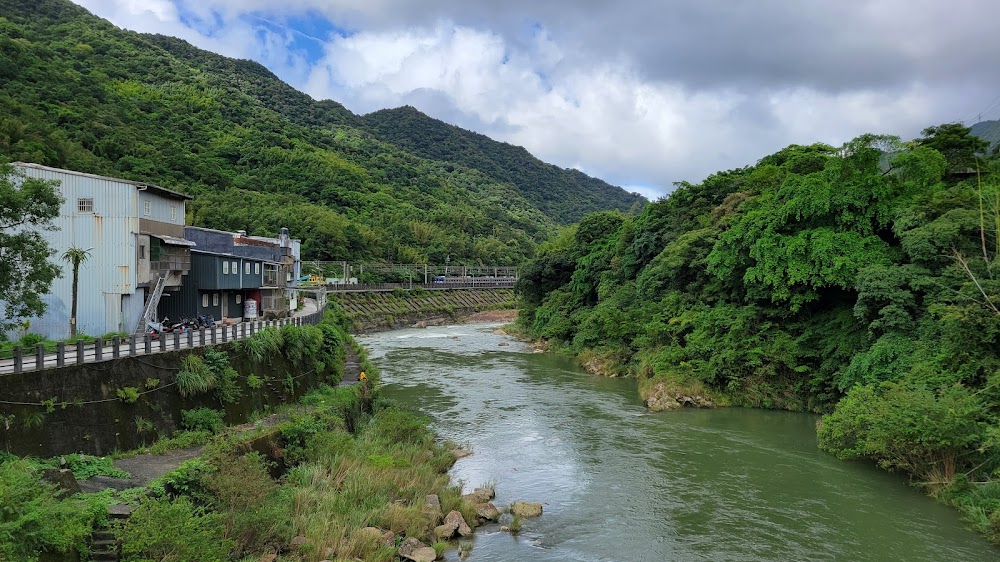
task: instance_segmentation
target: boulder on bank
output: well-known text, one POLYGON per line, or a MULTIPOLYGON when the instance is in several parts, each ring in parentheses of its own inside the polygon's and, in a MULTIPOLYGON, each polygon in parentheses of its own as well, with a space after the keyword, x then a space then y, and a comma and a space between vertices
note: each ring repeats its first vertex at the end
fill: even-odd
POLYGON ((541 515, 543 511, 542 504, 537 502, 528 502, 517 500, 510 507, 510 511, 514 516, 529 517, 536 517, 541 515))
POLYGON ((411 554, 410 559, 416 562, 434 562, 437 557, 437 553, 433 547, 424 547, 416 550, 411 554))
POLYGON ((647 406, 652 412, 669 411, 685 407, 706 408, 716 407, 708 393, 696 386, 686 386, 681 389, 659 380, 643 396, 647 406))
POLYGON ((476 488, 471 493, 463 495, 461 499, 473 504, 481 504, 486 503, 495 498, 495 492, 489 488, 476 488))
POLYGON ((355 535, 362 540, 369 542, 381 541, 383 539, 384 533, 382 529, 375 527, 365 527, 355 532, 355 535))
POLYGON ((62 497, 81 492, 81 488, 73 473, 70 469, 42 469, 42 479, 47 482, 57 485, 60 490, 58 495, 62 497))
POLYGON ((456 532, 463 537, 470 536, 473 532, 472 528, 469 526, 460 512, 453 510, 447 514, 443 524, 434 529, 434 533, 436 537, 442 540, 448 540, 454 537, 456 532))
POLYGON ((454 448, 449 451, 456 459, 460 459, 472 455, 472 451, 466 449, 460 448, 454 448))
POLYGON ((498 509, 491 503, 487 502, 487 503, 476 504, 477 517, 483 521, 495 521, 499 519, 500 513, 498 509))
POLYGON ((425 497, 425 504, 422 511, 423 514, 430 518, 433 525, 438 525, 441 521, 443 516, 439 497, 435 494, 430 494, 425 497))
POLYGON ((457 530, 458 524, 453 524, 445 523, 434 528, 434 535, 437 539, 442 540, 450 540, 454 535, 457 530))
POLYGON ((299 550, 305 545, 307 541, 306 537, 302 535, 299 535, 293 538, 292 538, 289 544, 289 549, 294 551, 299 550))
POLYGON ((404 559, 416 562, 431 562, 436 559, 436 552, 431 548, 421 542, 417 539, 409 536, 402 544, 397 551, 399 556, 404 559))

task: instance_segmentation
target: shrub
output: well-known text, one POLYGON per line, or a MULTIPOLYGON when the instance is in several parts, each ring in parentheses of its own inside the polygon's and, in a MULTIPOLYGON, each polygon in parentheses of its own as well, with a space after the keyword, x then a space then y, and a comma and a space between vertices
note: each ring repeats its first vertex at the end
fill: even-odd
POLYGON ((320 353, 323 346, 324 332, 315 326, 295 326, 289 325, 281 328, 280 333, 283 349, 286 356, 293 364, 302 365, 306 358, 316 358, 320 353))
POLYGON ((27 333, 21 337, 18 343, 24 350, 34 350, 38 343, 46 343, 46 339, 43 335, 35 333, 27 333))
POLYGON ((985 440, 986 415, 981 396, 960 385, 935 390, 911 381, 900 383, 884 383, 878 386, 856 385, 837 406, 834 412, 824 417, 818 431, 820 447, 842 458, 870 458, 884 468, 898 470, 931 482, 951 482, 959 467, 974 461, 961 451, 975 451, 985 440))
POLYGON ((136 428, 138 433, 143 433, 155 430, 154 424, 149 420, 141 416, 136 416, 135 419, 136 428))
POLYGON ((387 408, 378 412, 365 427, 363 435, 367 440, 386 443, 401 443, 420 445, 429 445, 433 440, 433 435, 427 427, 425 420, 411 413, 394 408, 387 408))
POLYGON ((144 500, 118 532, 118 538, 123 542, 122 553, 124 561, 171 560, 196 560, 206 562, 220 562, 229 560, 229 552, 234 542, 225 536, 225 527, 220 516, 195 506, 188 498, 182 496, 172 501, 165 498, 144 500))
POLYGON ((179 392, 182 396, 186 397, 207 392, 215 388, 217 384, 217 378, 215 372, 206 364, 202 358, 194 354, 190 354, 183 359, 181 370, 177 375, 177 384, 179 392))
POLYGON ((125 403, 130 404, 135 403, 138 399, 140 395, 137 387, 124 387, 117 390, 116 394, 120 400, 121 400, 125 403))
POLYGON ((214 434, 219 432, 224 426, 224 417, 223 412, 203 407, 181 411, 182 422, 182 426, 189 431, 202 431, 214 434))
POLYGON ((239 375, 235 369, 227 366, 217 374, 217 380, 216 397, 223 403, 233 403, 239 400, 243 393, 241 388, 238 383, 239 375))
POLYGON ((87 501, 77 496, 62 500, 56 499, 56 487, 41 483, 31 463, 23 460, 8 460, 0 464, 0 543, 0 560, 35 561, 41 551, 61 554, 67 556, 85 549, 85 544, 108 501, 104 496, 87 501))
POLYGON ((149 487, 155 497, 184 495, 197 499, 203 504, 208 496, 203 485, 205 476, 214 472, 215 468, 202 458, 195 458, 184 462, 175 469, 150 483, 149 487))
POLYGON ((176 434, 172 437, 167 439, 162 439, 153 444, 148 448, 148 452, 155 455, 159 455, 171 450, 183 449, 205 444, 213 433, 206 431, 184 431, 176 434))
POLYGON ((246 353, 251 359, 257 363, 263 363, 265 359, 272 355, 276 354, 281 350, 283 342, 281 330, 273 329, 266 329, 260 331, 249 337, 236 343, 236 348, 246 353))
POLYGON ((98 475, 119 478, 129 478, 130 474, 114 466, 112 457, 98 457, 80 454, 69 454, 61 457, 66 462, 65 467, 71 470, 77 480, 84 480, 98 475))
POLYGON ((204 480, 205 487, 212 495, 212 502, 225 517, 230 531, 228 535, 236 540, 236 547, 239 552, 257 551, 266 547, 280 546, 286 543, 292 535, 291 519, 289 515, 292 511, 292 500, 289 490, 280 488, 270 477, 268 462, 260 454, 253 452, 242 456, 225 456, 216 460, 217 470, 206 476, 204 480))
POLYGON ((255 374, 250 374, 247 378, 247 384, 251 389, 256 390, 262 387, 264 382, 263 379, 255 374))

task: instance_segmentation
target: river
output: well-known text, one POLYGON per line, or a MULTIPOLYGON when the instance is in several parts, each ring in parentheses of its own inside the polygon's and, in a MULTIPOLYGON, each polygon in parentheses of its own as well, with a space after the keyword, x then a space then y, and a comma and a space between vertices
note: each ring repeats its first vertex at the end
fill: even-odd
POLYGON ((517 537, 499 531, 496 525, 478 529, 469 561, 682 561, 695 560, 768 561, 828 560, 847 561, 997 561, 1000 553, 961 521, 956 511, 933 501, 898 477, 861 462, 844 462, 817 450, 813 415, 749 409, 688 410, 649 415, 638 397, 634 381, 589 376, 564 355, 531 353, 523 344, 495 332, 496 325, 466 325, 386 332, 360 339, 381 371, 386 396, 428 415, 439 435, 473 449, 474 454, 457 462, 451 473, 469 489, 487 482, 496 483, 498 507, 520 499, 544 503, 544 515, 527 521, 517 537))

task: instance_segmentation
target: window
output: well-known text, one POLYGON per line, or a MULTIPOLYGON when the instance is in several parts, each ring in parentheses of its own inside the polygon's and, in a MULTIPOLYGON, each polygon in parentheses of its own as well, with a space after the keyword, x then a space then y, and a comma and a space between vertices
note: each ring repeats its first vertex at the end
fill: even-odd
POLYGON ((212 296, 212 300, 213 306, 218 306, 219 304, 219 293, 213 293, 212 296))
POLYGON ((177 211, 177 207, 173 204, 170 209, 170 217, 172 222, 176 222, 177 211))
POLYGON ((237 275, 239 274, 239 266, 237 261, 233 261, 232 264, 232 274, 237 275))
POLYGON ((206 309, 209 305, 209 296, 207 293, 203 293, 205 294, 202 294, 202 307, 206 309))
POLYGON ((235 298, 236 305, 237 304, 241 304, 242 302, 242 296, 241 294, 237 294, 235 298))
POLYGON ((260 274, 260 263, 255 263, 254 266, 254 274, 260 274))
POLYGON ((228 276, 229 272, 229 263, 228 261, 224 261, 222 262, 223 268, 223 274, 228 276))
POLYGON ((147 216, 151 215, 151 202, 147 200, 143 202, 143 212, 145 216, 147 216))
POLYGON ((144 245, 139 245, 139 253, 138 257, 141 261, 142 260, 146 259, 146 246, 144 245))
POLYGON ((249 262, 245 262, 244 267, 244 273, 247 275, 251 274, 251 263, 249 262))
POLYGON ((93 198, 77 198, 77 208, 78 212, 83 213, 94 213, 93 198))

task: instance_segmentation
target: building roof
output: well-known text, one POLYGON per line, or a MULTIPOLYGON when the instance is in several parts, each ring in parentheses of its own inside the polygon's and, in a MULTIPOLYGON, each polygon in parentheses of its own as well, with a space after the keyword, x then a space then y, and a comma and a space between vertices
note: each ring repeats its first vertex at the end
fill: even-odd
POLYGON ((264 247, 278 248, 280 244, 276 241, 273 241, 269 239, 261 239, 258 237, 234 236, 234 244, 239 245, 257 246, 264 247))
POLYGON ((124 179, 85 173, 76 171, 45 166, 38 164, 30 163, 16 162, 11 165, 17 167, 30 168, 91 178, 128 184, 139 188, 140 190, 145 189, 156 194, 171 198, 185 200, 194 200, 193 196, 181 193, 148 183, 124 179))
POLYGON ((169 245, 193 247, 198 246, 195 242, 181 238, 166 235, 150 234, 151 237, 157 238, 169 245))
POLYGON ((192 248, 191 252, 194 253, 219 257, 225 258, 240 259, 249 261, 260 262, 275 265, 281 265, 278 263, 262 258, 251 257, 227 253, 222 253, 192 248))

